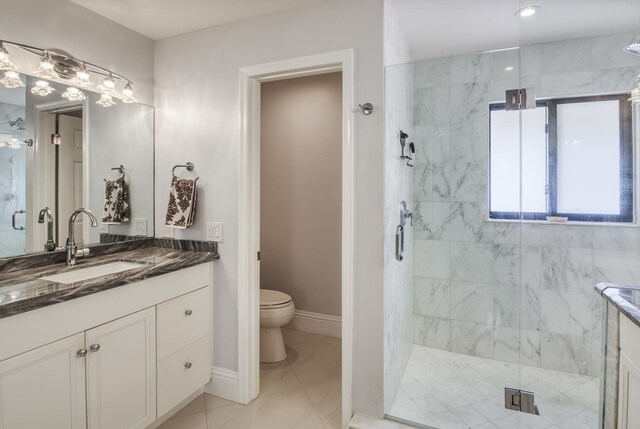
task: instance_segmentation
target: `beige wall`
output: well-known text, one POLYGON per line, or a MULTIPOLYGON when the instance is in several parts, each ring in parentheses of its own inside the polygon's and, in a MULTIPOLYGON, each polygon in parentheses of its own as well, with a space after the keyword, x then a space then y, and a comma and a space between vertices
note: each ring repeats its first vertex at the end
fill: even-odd
POLYGON ((271 82, 262 84, 261 103, 261 287, 281 291, 291 295, 298 310, 334 315, 341 315, 341 120, 342 98, 341 72, 271 82))

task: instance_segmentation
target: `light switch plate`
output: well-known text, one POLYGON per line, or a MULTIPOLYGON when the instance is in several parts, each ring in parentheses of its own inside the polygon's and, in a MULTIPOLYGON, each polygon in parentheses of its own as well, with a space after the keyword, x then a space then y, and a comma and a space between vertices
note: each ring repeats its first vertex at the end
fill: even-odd
POLYGON ((175 238, 175 228, 172 228, 168 227, 165 225, 163 229, 163 238, 175 238))
POLYGON ((138 236, 147 236, 147 219, 145 218, 136 218, 135 221, 135 235, 138 236))
POLYGON ((223 222, 207 222, 206 241, 219 242, 223 242, 223 222))

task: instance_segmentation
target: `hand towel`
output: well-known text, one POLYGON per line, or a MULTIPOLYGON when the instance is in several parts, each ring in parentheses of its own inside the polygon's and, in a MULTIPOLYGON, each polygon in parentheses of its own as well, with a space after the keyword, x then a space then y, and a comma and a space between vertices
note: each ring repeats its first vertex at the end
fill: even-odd
POLYGON ((193 224, 196 210, 197 195, 196 186, 196 180, 190 179, 183 179, 173 175, 170 189, 170 193, 165 225, 172 228, 185 229, 189 227, 193 224))
POLYGON ((102 224, 118 224, 129 221, 129 201, 128 188, 123 174, 121 177, 115 180, 111 181, 105 179, 105 201, 102 219, 102 224))

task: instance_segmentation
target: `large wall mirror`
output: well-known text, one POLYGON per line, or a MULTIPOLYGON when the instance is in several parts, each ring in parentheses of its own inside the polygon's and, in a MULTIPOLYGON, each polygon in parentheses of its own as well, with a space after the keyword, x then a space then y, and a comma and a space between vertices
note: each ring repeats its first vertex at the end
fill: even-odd
POLYGON ((0 84, 0 243, 0 258, 35 252, 52 251, 64 245, 69 233, 69 217, 74 210, 81 207, 91 210, 99 220, 99 227, 92 227, 86 217, 78 217, 74 230, 76 242, 86 245, 125 240, 154 235, 153 169, 154 165, 154 111, 152 107, 136 103, 119 103, 106 107, 97 103, 101 95, 84 89, 85 99, 76 101, 66 93, 69 86, 26 75, 20 75, 24 86, 10 89, 0 84), (127 194, 122 201, 115 201, 114 184, 120 186, 123 180, 127 194))

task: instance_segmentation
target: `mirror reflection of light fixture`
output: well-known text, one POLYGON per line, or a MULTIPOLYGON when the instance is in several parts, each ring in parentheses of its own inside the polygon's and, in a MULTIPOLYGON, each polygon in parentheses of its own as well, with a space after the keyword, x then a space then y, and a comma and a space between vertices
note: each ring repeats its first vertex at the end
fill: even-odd
POLYGON ((35 82, 35 84, 31 89, 31 93, 35 95, 42 96, 46 96, 50 94, 55 91, 55 88, 51 87, 48 81, 40 80, 39 80, 35 82))
POLYGON ((10 56, 3 43, 1 41, 0 44, 0 70, 16 70, 17 68, 13 62, 11 61, 10 56))
POLYGON ((71 101, 82 101, 86 99, 84 93, 77 88, 75 87, 68 87, 66 91, 62 94, 62 97, 67 99, 71 101))
POLYGON ((624 47, 623 50, 624 51, 630 54, 636 55, 640 55, 640 35, 633 40, 631 42, 628 46, 624 47))
POLYGON ((102 83, 103 84, 98 85, 97 88, 101 93, 105 95, 114 96, 116 95, 115 86, 115 80, 114 80, 112 75, 110 74, 109 76, 105 77, 105 78, 102 83))
POLYGON ((134 96, 131 82, 128 82, 122 91, 122 99, 123 103, 136 103, 137 101, 134 96))
POLYGON ((77 70, 75 75, 71 80, 70 78, 70 83, 74 85, 82 88, 86 88, 92 85, 90 79, 90 75, 85 64, 81 64, 83 65, 77 70))
POLYGON ((55 64, 49 52, 45 52, 41 58, 38 70, 33 73, 38 76, 47 79, 57 79, 61 76, 55 71, 55 64))
POLYGON ((116 103, 113 99, 111 95, 102 93, 100 99, 95 103, 100 105, 103 107, 109 107, 115 105, 116 103))
POLYGON ((25 86, 17 72, 12 70, 9 70, 4 72, 4 78, 0 80, 0 83, 7 88, 11 89, 12 88, 22 87, 25 86))

